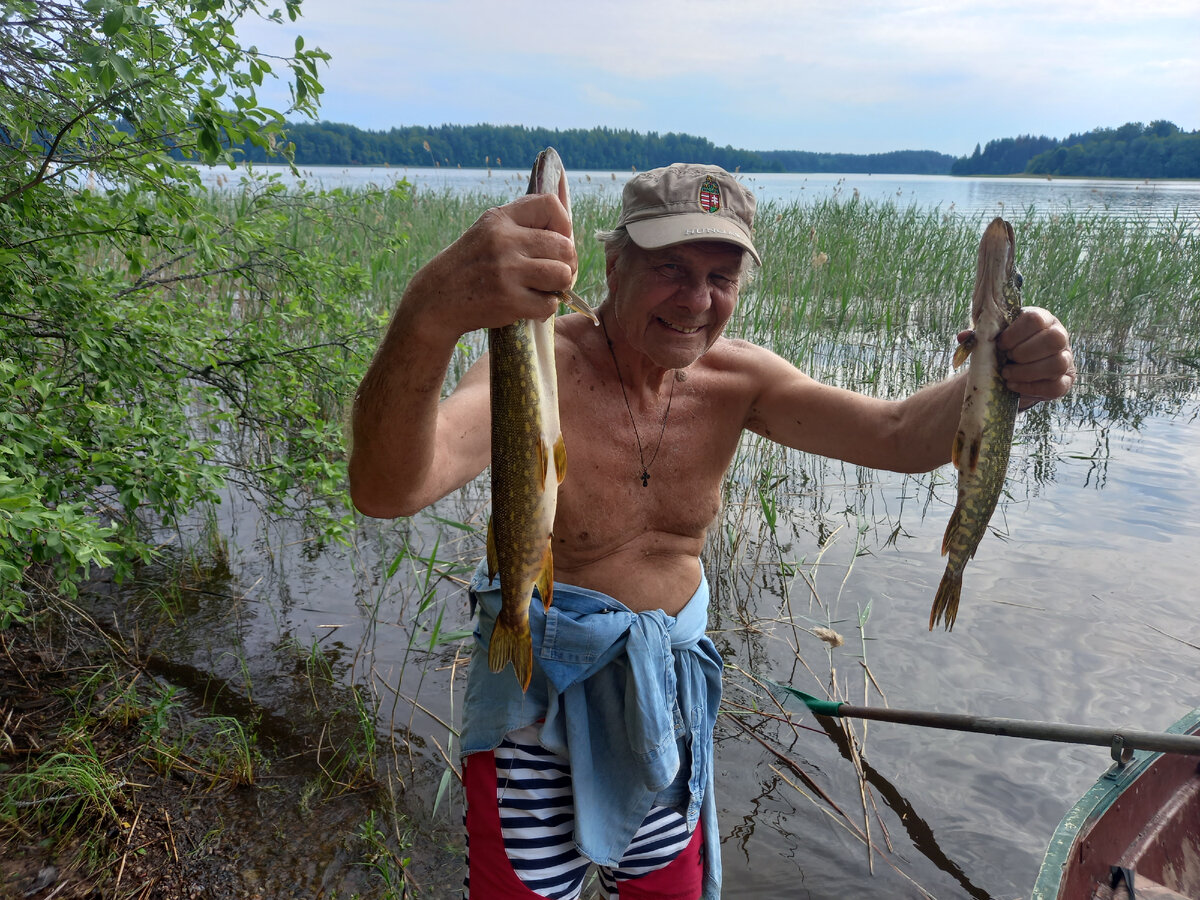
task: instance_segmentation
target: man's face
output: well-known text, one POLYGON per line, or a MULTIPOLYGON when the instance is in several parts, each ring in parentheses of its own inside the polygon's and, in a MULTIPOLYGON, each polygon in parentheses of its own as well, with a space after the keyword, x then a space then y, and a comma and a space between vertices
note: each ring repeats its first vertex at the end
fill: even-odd
POLYGON ((631 344, 664 368, 684 368, 699 358, 720 336, 736 305, 744 251, 735 245, 715 241, 682 244, 657 250, 644 250, 632 244, 608 269, 608 283, 617 319, 631 344))

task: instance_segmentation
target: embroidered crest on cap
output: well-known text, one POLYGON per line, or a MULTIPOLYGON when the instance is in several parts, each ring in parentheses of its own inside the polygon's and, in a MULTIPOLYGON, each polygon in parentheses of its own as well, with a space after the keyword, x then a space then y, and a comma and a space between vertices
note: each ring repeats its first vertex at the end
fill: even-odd
POLYGON ((700 188, 699 195, 699 205, 705 212, 712 213, 718 211, 721 207, 721 194, 720 187, 715 179, 710 175, 705 178, 700 188))

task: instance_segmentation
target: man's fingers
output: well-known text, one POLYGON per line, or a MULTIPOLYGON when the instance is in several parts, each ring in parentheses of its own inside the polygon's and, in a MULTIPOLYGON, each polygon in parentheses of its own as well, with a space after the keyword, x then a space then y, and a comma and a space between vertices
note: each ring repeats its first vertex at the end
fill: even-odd
POLYGON ((521 197, 497 209, 503 212, 517 224, 527 228, 551 231, 568 238, 572 236, 572 224, 570 215, 558 196, 551 194, 529 194, 521 197))
POLYGON ((1019 363, 1031 362, 1057 354, 1069 347, 1069 335, 1057 318, 1045 310, 1037 308, 1027 308, 1001 334, 998 340, 999 347, 1007 353, 1010 360, 1019 363))
POLYGON ((1061 397, 1069 391, 1077 379, 1078 375, 1071 352, 1067 350, 1059 354, 1027 364, 1004 366, 1002 374, 1009 389, 1025 397, 1049 400, 1061 397))

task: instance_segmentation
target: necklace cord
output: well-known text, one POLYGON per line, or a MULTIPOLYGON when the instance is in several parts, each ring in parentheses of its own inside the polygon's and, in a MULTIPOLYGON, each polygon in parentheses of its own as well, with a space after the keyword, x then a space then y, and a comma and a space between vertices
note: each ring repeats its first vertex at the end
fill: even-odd
POLYGON ((666 410, 664 414, 657 444, 649 463, 645 462, 644 451, 636 422, 623 380, 621 376, 612 341, 609 337, 603 316, 600 321, 605 337, 607 346, 615 368, 621 390, 634 432, 640 461, 642 465, 642 470, 639 476, 642 482, 643 487, 648 487, 650 476, 649 470, 653 465, 660 451, 672 402, 676 379, 672 379, 666 410))

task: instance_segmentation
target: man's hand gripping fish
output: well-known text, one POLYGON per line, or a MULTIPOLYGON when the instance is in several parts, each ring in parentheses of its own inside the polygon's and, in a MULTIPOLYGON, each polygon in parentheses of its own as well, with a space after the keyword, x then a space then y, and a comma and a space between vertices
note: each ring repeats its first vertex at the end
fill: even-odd
POLYGON ((956 620, 961 590, 963 570, 976 551, 995 508, 1005 480, 1019 399, 1017 394, 1008 389, 1000 372, 1006 358, 996 345, 997 338, 1020 313, 1022 279, 1015 267, 1015 241, 1012 225, 997 216, 986 229, 979 246, 977 274, 972 307, 972 333, 954 352, 955 368, 971 357, 962 410, 951 457, 958 472, 957 502, 945 532, 941 552, 949 558, 931 610, 930 631, 940 619, 950 631, 956 620))
MULTIPOLYGON (((551 536, 555 516, 558 485, 566 474, 566 456, 560 429, 554 346, 554 316, 544 321, 526 319, 489 331, 491 406, 491 455, 492 513, 487 536, 488 578, 501 577, 502 608, 490 638, 488 659, 491 670, 499 673, 510 660, 524 691, 528 688, 532 672, 532 643, 529 622, 529 609, 535 584, 546 609, 552 604, 553 570, 551 536)), ((527 193, 556 193, 570 215, 568 186, 561 160, 553 147, 540 152, 532 170, 527 193)), ((567 290, 559 298, 598 323, 595 313, 576 293, 567 290)))

